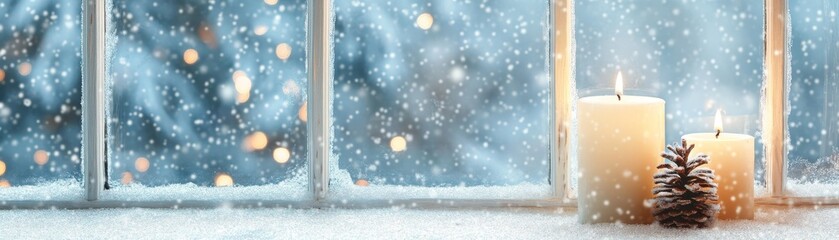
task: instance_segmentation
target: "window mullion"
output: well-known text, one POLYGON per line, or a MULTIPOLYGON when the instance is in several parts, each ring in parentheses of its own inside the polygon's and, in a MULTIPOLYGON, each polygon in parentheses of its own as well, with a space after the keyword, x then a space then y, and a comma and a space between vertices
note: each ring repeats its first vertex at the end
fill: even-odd
POLYGON ((83 171, 83 182, 87 201, 94 201, 98 199, 104 185, 105 137, 105 89, 104 85, 105 77, 105 0, 85 0, 83 7, 83 73, 83 90, 82 116, 83 120, 82 127, 83 160, 84 164, 83 171))
POLYGON ((785 176, 784 171, 786 152, 786 120, 785 111, 786 90, 785 82, 788 64, 786 55, 787 41, 786 35, 787 31, 787 0, 765 0, 766 21, 765 32, 765 50, 764 54, 765 62, 765 100, 763 112, 763 136, 766 154, 766 178, 767 186, 770 196, 775 197, 783 196, 785 176))
POLYGON ((329 177, 328 173, 329 159, 331 151, 330 121, 331 111, 331 60, 330 55, 331 51, 330 34, 332 24, 330 14, 331 0, 308 0, 307 45, 307 66, 309 87, 307 104, 308 120, 307 128, 308 132, 308 158, 309 162, 310 190, 316 201, 324 199, 328 186, 329 177))
POLYGON ((553 71, 551 99, 553 115, 551 119, 552 130, 550 135, 551 143, 551 168, 554 197, 560 199, 566 199, 571 196, 568 171, 570 162, 570 149, 571 105, 573 101, 571 92, 573 67, 573 0, 555 0, 550 14, 553 25, 551 39, 552 56, 550 60, 553 71))

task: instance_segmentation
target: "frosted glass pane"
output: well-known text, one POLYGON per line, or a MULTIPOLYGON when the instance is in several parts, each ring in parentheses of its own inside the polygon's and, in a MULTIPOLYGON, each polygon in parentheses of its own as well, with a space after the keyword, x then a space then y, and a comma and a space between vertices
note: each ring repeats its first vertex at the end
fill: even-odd
POLYGON ((273 193, 281 197, 301 194, 306 187, 307 145, 305 110, 306 89, 305 50, 306 1, 254 2, 230 1, 140 1, 114 0, 110 23, 113 27, 110 32, 112 46, 109 76, 112 85, 109 133, 109 184, 120 187, 110 192, 155 191, 133 186, 165 186, 175 189, 193 186, 248 186, 263 185, 280 186, 273 193))
POLYGON ((56 194, 67 191, 79 191, 70 198, 81 198, 80 172, 81 144, 81 63, 80 45, 81 27, 80 23, 81 13, 80 1, 18 1, 0 0, 0 200, 36 197, 25 193, 34 193, 40 197, 59 198, 56 194))
POLYGON ((420 3, 409 1, 335 1, 334 73, 334 150, 337 154, 333 168, 333 188, 340 197, 353 196, 379 198, 428 197, 507 198, 539 198, 549 194, 549 129, 550 99, 548 69, 548 1, 500 1, 480 2, 437 0, 420 3))
POLYGON ((763 1, 655 1, 637 0, 621 1, 581 0, 575 2, 576 22, 576 81, 577 93, 580 97, 595 95, 614 94, 615 77, 618 71, 622 72, 627 94, 659 97, 666 101, 666 143, 680 142, 680 137, 688 133, 713 132, 713 115, 718 108, 723 110, 725 131, 752 135, 757 137, 755 148, 755 168, 756 184, 762 184, 764 175, 763 148, 760 138, 760 119, 759 115, 763 74, 763 1))
POLYGON ((793 194, 801 196, 839 196, 839 64, 839 16, 839 2, 829 0, 819 1, 809 1, 795 0, 789 2, 792 28, 791 39, 792 43, 790 51, 792 67, 789 101, 791 107, 788 122, 790 142, 787 168, 788 190, 793 194))

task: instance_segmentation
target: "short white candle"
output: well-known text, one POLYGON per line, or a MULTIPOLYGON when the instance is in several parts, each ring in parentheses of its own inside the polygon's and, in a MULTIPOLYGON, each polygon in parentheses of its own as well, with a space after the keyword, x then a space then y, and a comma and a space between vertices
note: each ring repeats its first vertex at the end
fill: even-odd
POLYGON ((619 72, 616 82, 616 95, 587 97, 579 99, 577 112, 579 137, 578 152, 579 173, 578 200, 578 214, 581 223, 619 222, 626 223, 649 223, 653 222, 650 206, 645 205, 645 201, 652 198, 653 176, 656 171, 655 166, 662 161, 659 155, 665 145, 665 101, 659 98, 623 95, 622 86, 622 78, 619 72))
POLYGON ((754 215, 754 137, 749 135, 728 133, 722 132, 722 118, 719 110, 715 118, 715 133, 700 133, 688 134, 681 137, 689 144, 696 144, 689 157, 692 158, 700 154, 707 154, 710 158, 709 169, 713 170, 715 175, 715 182, 717 183, 721 209, 717 219, 753 219, 754 215))

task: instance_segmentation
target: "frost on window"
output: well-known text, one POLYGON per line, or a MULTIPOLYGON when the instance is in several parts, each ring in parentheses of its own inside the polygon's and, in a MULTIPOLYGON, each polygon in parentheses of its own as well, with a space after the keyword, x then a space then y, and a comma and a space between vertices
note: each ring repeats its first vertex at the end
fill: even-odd
MULTIPOLYGON (((717 109, 722 109, 725 116, 724 125, 727 132, 747 134, 760 138, 760 107, 763 72, 763 42, 764 7, 762 1, 658 1, 654 3, 644 0, 616 1, 575 0, 576 77, 577 95, 582 96, 614 94, 614 83, 618 71, 622 72, 627 94, 659 97, 666 101, 666 141, 670 143, 679 141, 682 136, 689 133, 712 132, 714 115, 717 109)), ((764 182, 763 147, 759 140, 755 143, 755 169, 756 183, 760 185, 764 182)))
POLYGON ((108 134, 108 180, 112 188, 105 197, 140 199, 162 195, 177 198, 254 198, 258 192, 270 198, 300 198, 306 190, 307 167, 305 38, 306 2, 302 0, 288 1, 141 1, 113 0, 109 20, 109 83, 111 87, 108 134))
POLYGON ((541 198, 550 194, 549 175, 550 88, 548 74, 548 1, 459 1, 439 0, 420 3, 409 1, 334 1, 335 26, 334 39, 334 152, 331 190, 340 198, 541 198))
POLYGON ((81 169, 80 165, 81 145, 81 63, 80 44, 81 28, 80 22, 81 14, 80 1, 18 1, 0 0, 0 200, 77 199, 81 198, 81 169))
POLYGON ((801 196, 839 196, 839 15, 839 2, 826 0, 822 1, 807 1, 797 0, 789 2, 791 21, 791 81, 789 96, 790 111, 788 117, 789 141, 787 170, 788 188, 793 194, 801 196))

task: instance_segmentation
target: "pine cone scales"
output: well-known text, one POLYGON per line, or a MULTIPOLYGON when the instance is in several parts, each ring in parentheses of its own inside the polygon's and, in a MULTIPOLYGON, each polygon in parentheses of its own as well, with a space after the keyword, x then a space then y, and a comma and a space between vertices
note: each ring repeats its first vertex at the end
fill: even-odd
POLYGON ((714 182, 714 175, 712 170, 699 167, 709 162, 709 156, 702 154, 692 159, 687 160, 695 145, 687 146, 686 141, 682 140, 681 146, 666 146, 670 153, 665 152, 660 155, 669 161, 657 166, 660 171, 653 176, 655 185, 653 192, 655 199, 653 210, 653 214, 658 222, 664 227, 689 228, 703 228, 711 226, 719 209, 719 199, 717 195, 717 186, 714 182))

